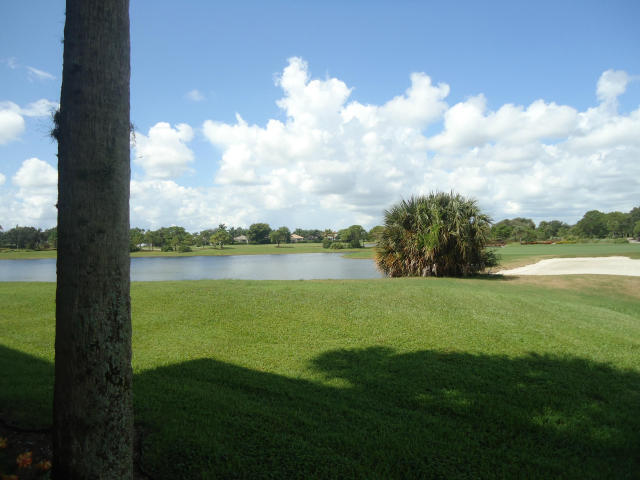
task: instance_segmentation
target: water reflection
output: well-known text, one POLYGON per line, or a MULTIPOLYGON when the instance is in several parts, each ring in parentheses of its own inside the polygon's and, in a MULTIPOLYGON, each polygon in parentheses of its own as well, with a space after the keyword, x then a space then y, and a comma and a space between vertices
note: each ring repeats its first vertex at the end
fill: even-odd
MULTIPOLYGON (((381 278, 382 276, 376 269, 373 260, 352 259, 344 258, 341 254, 329 253, 313 253, 307 254, 273 255, 215 256, 171 257, 156 258, 152 257, 131 258, 131 277, 133 281, 193 280, 206 279, 288 280, 309 279, 354 279, 381 278)), ((10 260, 0 261, 0 281, 39 281, 54 282, 56 278, 56 259, 39 259, 37 260, 10 260)))

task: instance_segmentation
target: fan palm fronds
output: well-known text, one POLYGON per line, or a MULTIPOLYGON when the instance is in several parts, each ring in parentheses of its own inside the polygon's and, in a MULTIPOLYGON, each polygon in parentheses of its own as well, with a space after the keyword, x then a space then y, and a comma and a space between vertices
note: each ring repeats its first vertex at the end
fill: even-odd
POLYGON ((391 277, 410 276, 465 276, 474 274, 496 264, 494 254, 485 250, 492 218, 481 212, 475 200, 466 198, 458 194, 438 192, 403 200, 385 211, 385 228, 378 245, 376 260, 378 267, 382 272, 391 277))

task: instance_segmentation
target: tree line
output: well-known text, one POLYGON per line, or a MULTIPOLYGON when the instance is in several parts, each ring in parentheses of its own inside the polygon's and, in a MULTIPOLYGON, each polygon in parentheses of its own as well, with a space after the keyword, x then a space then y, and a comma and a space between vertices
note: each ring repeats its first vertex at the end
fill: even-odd
MULTIPOLYGON (((220 223, 218 227, 190 233, 182 226, 163 227, 155 230, 138 228, 130 228, 130 250, 135 251, 145 248, 159 248, 164 251, 190 251, 192 247, 212 246, 219 248, 235 243, 266 244, 273 243, 278 245, 292 242, 292 234, 303 238, 297 242, 314 243, 322 243, 324 248, 361 248, 366 241, 377 242, 385 227, 377 225, 368 231, 359 225, 354 225, 336 232, 330 229, 308 229, 296 228, 292 233, 286 225, 273 230, 268 223, 254 223, 247 228, 239 227, 229 227, 220 223), (235 240, 246 236, 246 241, 235 240)), ((490 230, 489 241, 495 243, 590 239, 613 239, 633 237, 640 238, 640 207, 636 207, 626 213, 617 211, 605 213, 597 210, 588 211, 576 224, 571 225, 559 220, 541 221, 537 226, 532 219, 520 217, 502 220, 493 224, 490 230)), ((6 231, 0 225, 0 247, 4 248, 37 250, 57 248, 57 227, 44 230, 29 226, 17 226, 6 231)))
POLYGON ((559 240, 598 239, 622 239, 630 237, 640 237, 640 207, 636 207, 626 213, 617 211, 605 213, 598 210, 587 211, 582 218, 573 226, 559 220, 541 221, 537 227, 532 219, 519 217, 512 219, 506 219, 493 224, 490 233, 490 240, 496 243, 550 241, 559 240))

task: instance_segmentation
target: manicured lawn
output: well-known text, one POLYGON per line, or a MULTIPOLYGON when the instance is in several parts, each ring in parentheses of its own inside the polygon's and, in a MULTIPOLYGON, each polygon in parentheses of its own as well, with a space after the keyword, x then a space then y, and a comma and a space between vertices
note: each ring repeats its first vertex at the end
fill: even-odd
MULTIPOLYGON (((530 279, 391 279, 351 281, 215 281, 134 283, 132 288, 136 422, 145 428, 143 463, 156 478, 638 478, 640 461, 640 279, 628 277, 580 276, 530 279)), ((20 423, 49 424, 53 374, 54 284, 0 283, 0 413, 20 423)))
POLYGON ((620 244, 610 243, 588 243, 566 244, 556 244, 546 245, 542 244, 530 245, 523 245, 522 244, 509 244, 504 247, 494 249, 499 256, 501 267, 512 268, 528 264, 535 263, 540 260, 548 258, 561 257, 591 257, 614 256, 624 256, 636 259, 640 259, 640 244, 636 243, 624 243, 620 244))
MULTIPOLYGON (((145 250, 131 253, 131 257, 159 257, 192 256, 247 255, 282 254, 287 254, 341 252, 349 252, 360 251, 371 252, 373 248, 361 249, 347 249, 339 250, 323 249, 321 243, 298 243, 296 244, 282 244, 278 247, 276 244, 254 245, 237 244, 233 245, 225 245, 223 249, 215 248, 210 246, 204 247, 192 247, 193 251, 184 253, 176 252, 162 252, 158 249, 150 250, 145 250)), ((40 251, 28 250, 0 250, 0 260, 7 259, 21 259, 56 258, 56 250, 44 250, 40 251)), ((369 257, 373 254, 368 253, 369 257)))

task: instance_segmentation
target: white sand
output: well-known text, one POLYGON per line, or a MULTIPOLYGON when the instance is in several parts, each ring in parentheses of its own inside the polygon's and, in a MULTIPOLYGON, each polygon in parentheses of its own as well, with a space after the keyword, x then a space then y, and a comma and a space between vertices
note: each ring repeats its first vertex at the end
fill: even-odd
POLYGON ((631 259, 627 257, 612 256, 610 257, 591 257, 569 258, 557 258, 542 260, 534 264, 509 270, 504 270, 497 272, 498 274, 509 275, 563 275, 586 274, 616 275, 633 276, 640 276, 640 260, 631 259))

